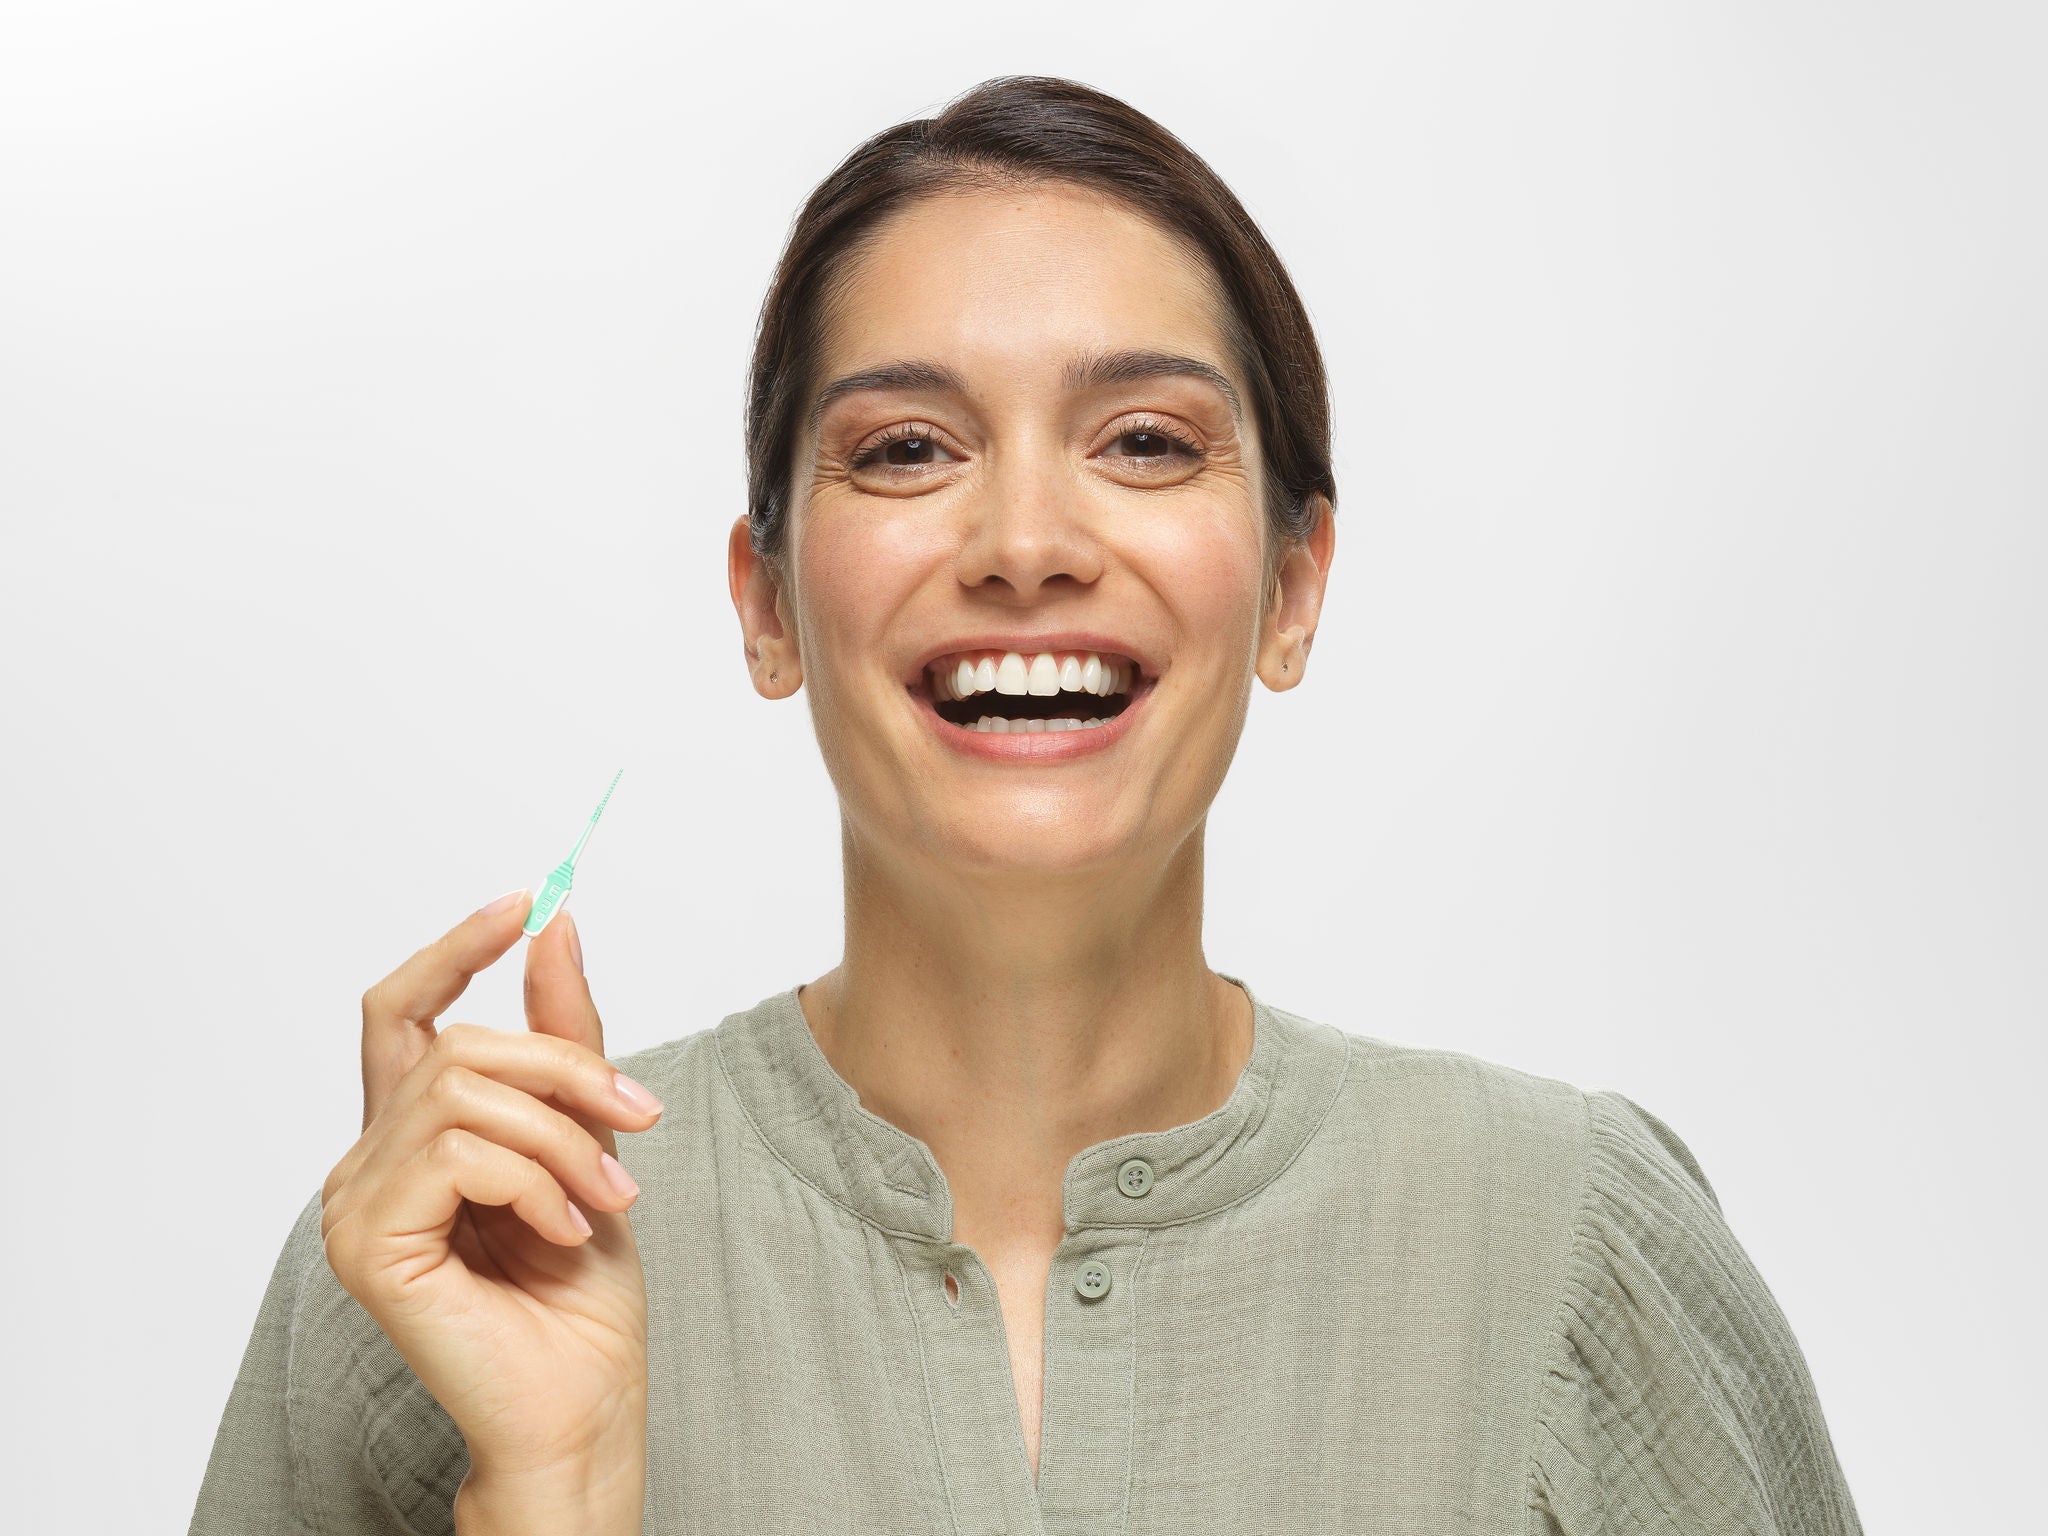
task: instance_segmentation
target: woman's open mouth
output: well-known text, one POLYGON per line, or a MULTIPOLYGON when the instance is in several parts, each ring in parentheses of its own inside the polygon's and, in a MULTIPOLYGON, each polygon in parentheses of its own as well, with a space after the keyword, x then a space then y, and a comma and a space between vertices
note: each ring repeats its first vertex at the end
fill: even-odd
POLYGON ((950 744, 975 755, 1006 760, 1060 758, 1104 748, 1124 733, 1126 717, 1154 686, 1131 658, 1095 652, 1047 652, 1035 654, 981 651, 943 657, 926 667, 911 688, 950 744))

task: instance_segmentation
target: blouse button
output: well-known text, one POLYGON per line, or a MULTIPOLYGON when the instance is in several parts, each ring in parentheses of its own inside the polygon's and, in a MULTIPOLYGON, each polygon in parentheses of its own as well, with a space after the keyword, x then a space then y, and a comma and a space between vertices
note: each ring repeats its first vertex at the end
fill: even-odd
POLYGON ((1078 1294, 1085 1299, 1093 1300, 1107 1294, 1111 1287, 1111 1275, 1107 1266, 1099 1260, 1090 1259, 1081 1265, 1078 1272, 1075 1287, 1078 1294))
POLYGON ((1145 1196, 1153 1184, 1153 1171, 1148 1162, 1139 1158, 1134 1158, 1123 1163, 1118 1172, 1117 1186, 1122 1194, 1134 1198, 1145 1196))

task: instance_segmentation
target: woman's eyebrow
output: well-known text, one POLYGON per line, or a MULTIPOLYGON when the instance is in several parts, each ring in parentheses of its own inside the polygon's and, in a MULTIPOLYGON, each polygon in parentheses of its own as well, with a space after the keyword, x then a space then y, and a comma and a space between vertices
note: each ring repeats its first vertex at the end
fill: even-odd
POLYGON ((809 413, 809 428, 814 435, 824 413, 833 402, 845 396, 866 391, 915 390, 965 395, 965 383, 957 373, 941 364, 922 361, 904 360, 881 365, 846 375, 828 383, 819 390, 809 413))
MULTIPOLYGON (((1070 361, 1062 381, 1069 392, 1148 378, 1173 376, 1190 377, 1209 383, 1225 397, 1235 422, 1242 426, 1241 398, 1227 376, 1213 364, 1192 357, 1142 349, 1127 349, 1103 353, 1084 354, 1070 361)), ((900 360, 845 375, 821 387, 809 413, 810 430, 815 433, 826 409, 835 401, 850 394, 874 390, 923 390, 964 396, 968 392, 964 380, 946 365, 920 360, 900 360)))
POLYGON ((1129 349, 1079 356, 1067 367, 1064 384, 1071 391, 1154 377, 1190 377, 1208 382, 1225 397, 1236 424, 1242 425, 1241 405, 1238 393, 1220 367, 1193 357, 1141 349, 1129 349))

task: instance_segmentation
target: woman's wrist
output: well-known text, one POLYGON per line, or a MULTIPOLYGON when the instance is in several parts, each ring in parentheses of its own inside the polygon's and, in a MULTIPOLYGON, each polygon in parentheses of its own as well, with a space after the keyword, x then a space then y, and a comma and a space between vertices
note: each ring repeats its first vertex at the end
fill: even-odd
POLYGON ((640 1536, 644 1505, 645 1451, 642 1441, 546 1471, 502 1472, 473 1464, 457 1492, 452 1511, 458 1536, 535 1536, 572 1531, 593 1536, 640 1536))

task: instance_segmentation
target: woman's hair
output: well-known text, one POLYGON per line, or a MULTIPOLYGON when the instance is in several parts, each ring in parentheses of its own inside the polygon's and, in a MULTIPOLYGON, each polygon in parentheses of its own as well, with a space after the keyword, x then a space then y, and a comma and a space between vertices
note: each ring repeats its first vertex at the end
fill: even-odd
POLYGON ((751 546, 783 580, 795 451, 817 378, 827 321, 850 283, 853 265, 886 219, 923 196, 1061 181, 1098 190, 1156 224, 1208 265, 1226 297, 1225 336, 1256 413, 1266 488, 1268 589, 1278 550, 1314 528, 1313 492, 1335 504, 1326 374, 1306 311, 1281 261, 1230 189, 1200 157, 1161 124, 1112 96, 1071 80, 1041 75, 991 78, 951 101, 937 116, 901 122, 861 143, 811 194, 795 219, 759 317, 749 384, 746 425, 751 546))

